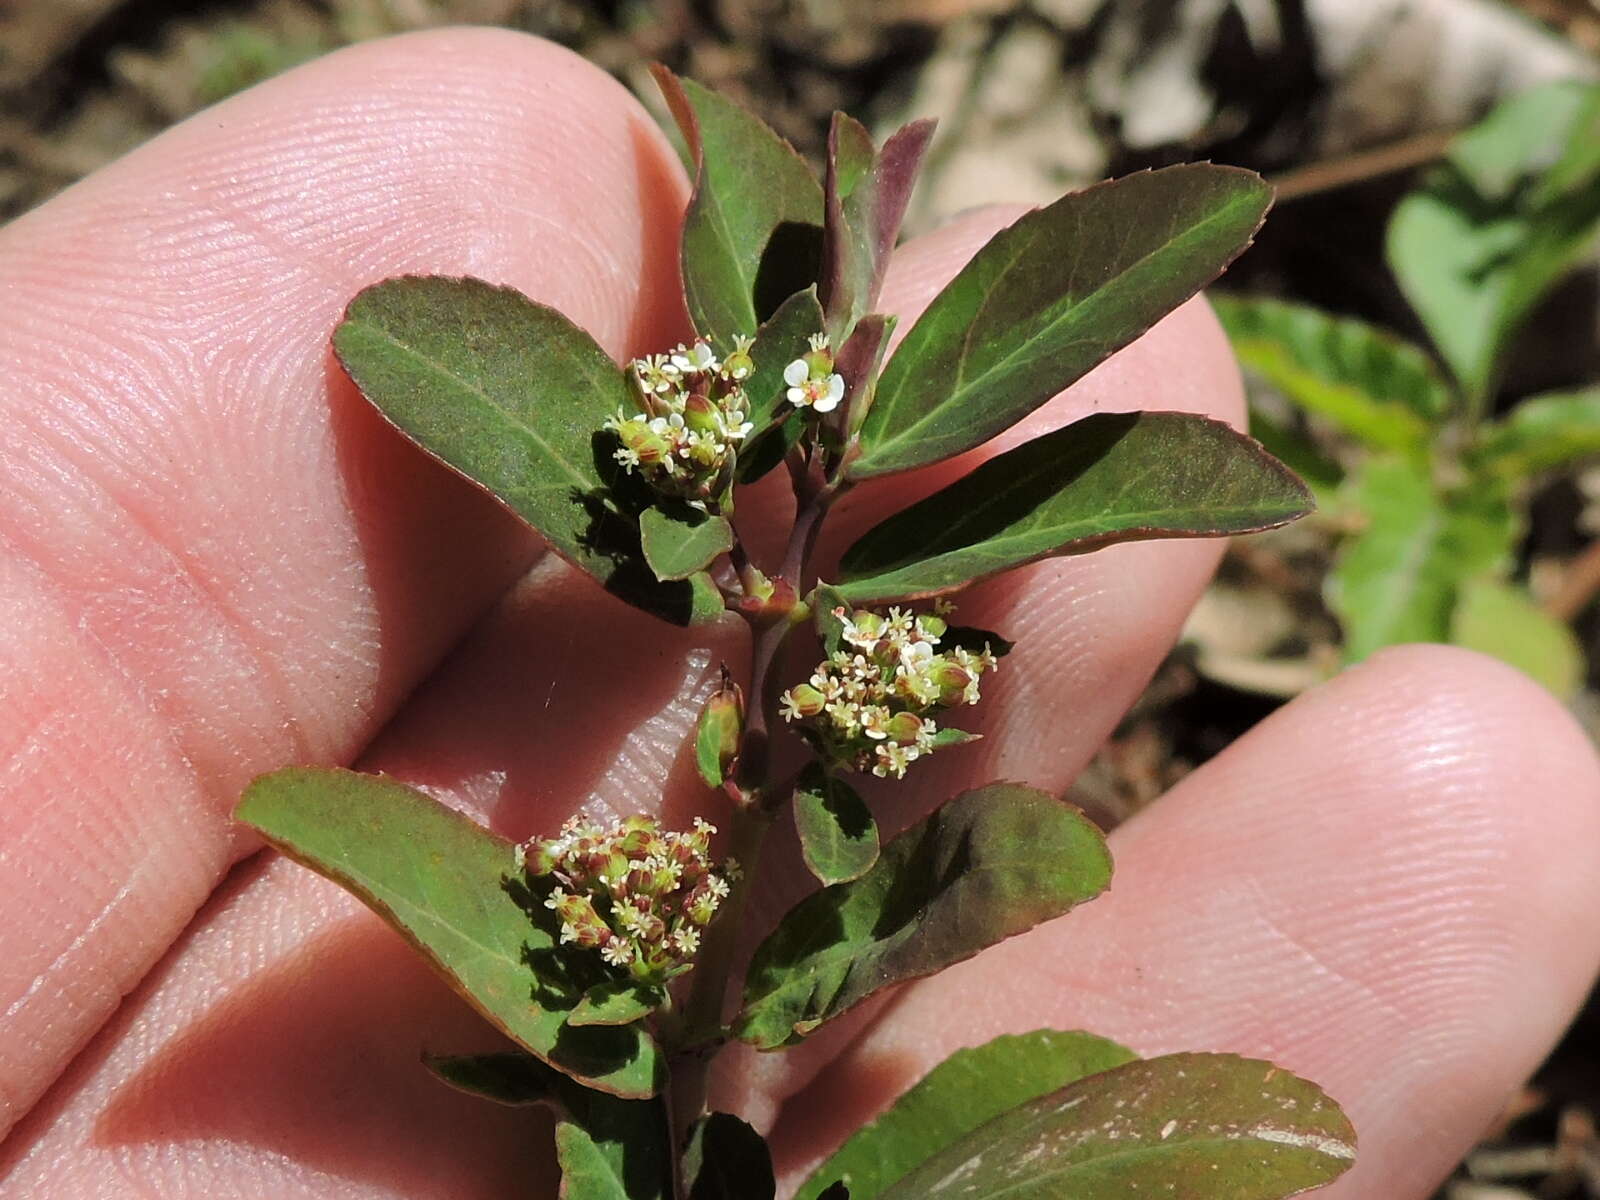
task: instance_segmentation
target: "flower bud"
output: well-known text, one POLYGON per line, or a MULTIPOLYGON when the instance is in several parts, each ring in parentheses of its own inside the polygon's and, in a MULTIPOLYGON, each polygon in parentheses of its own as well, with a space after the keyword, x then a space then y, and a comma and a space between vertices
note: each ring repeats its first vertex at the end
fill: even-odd
POLYGON ((689 429, 702 433, 712 433, 718 431, 721 423, 721 416, 719 408, 706 394, 695 393, 688 396, 684 403, 683 411, 685 423, 689 429))
POLYGON ((923 736, 924 722, 921 718, 910 712, 900 712, 889 720, 886 727, 888 739, 903 745, 919 744, 923 736))
POLYGON ((632 453, 640 464, 649 466, 662 462, 671 453, 671 444, 666 438, 652 429, 643 420, 632 420, 619 424, 617 431, 625 448, 632 453))
POLYGON ((696 733, 696 758, 701 776, 711 788, 721 787, 730 776, 736 763, 744 724, 744 705, 742 692, 724 669, 721 686, 708 699, 701 713, 696 733))
POLYGON ((826 697, 816 688, 808 684, 801 684, 789 690, 786 694, 786 700, 797 716, 805 718, 813 717, 821 713, 826 705, 826 697))

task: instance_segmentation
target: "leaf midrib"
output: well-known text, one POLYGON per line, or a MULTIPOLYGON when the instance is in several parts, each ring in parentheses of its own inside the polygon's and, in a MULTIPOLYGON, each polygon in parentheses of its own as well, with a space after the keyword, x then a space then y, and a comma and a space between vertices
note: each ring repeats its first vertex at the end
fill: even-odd
MULTIPOLYGON (((933 420, 946 408, 959 403, 960 397, 981 386, 997 372, 1007 370, 1022 353, 1044 338, 1051 336, 1062 323, 1071 320, 1129 275, 1142 268, 1153 258, 1180 244, 1187 244, 1212 225, 1234 215, 1234 210, 1245 197, 1240 196, 1217 210, 1203 220, 1189 226, 1181 236, 1165 242, 1133 262, 1104 283, 1088 292, 1076 303, 1070 305, 1032 338, 1028 339, 969 381, 961 382, 923 415, 894 435, 878 443, 862 461, 867 462, 891 446, 898 445, 915 436, 920 428, 933 420)), ((891 397, 879 396, 878 402, 888 401, 885 421, 892 418, 911 378, 909 367, 891 397)), ((965 370, 958 362, 958 380, 965 380, 965 370)), ((996 280, 1004 279, 1003 272, 996 280)))
MULTIPOLYGON (((595 487, 598 481, 581 474, 538 433, 534 427, 521 419, 482 388, 467 381, 428 355, 369 320, 359 320, 352 323, 358 328, 365 328, 403 354, 407 355, 436 376, 453 384, 462 391, 479 399, 523 433, 581 489, 587 492, 595 487)), ((381 410, 388 412, 387 406, 380 404, 381 410)))

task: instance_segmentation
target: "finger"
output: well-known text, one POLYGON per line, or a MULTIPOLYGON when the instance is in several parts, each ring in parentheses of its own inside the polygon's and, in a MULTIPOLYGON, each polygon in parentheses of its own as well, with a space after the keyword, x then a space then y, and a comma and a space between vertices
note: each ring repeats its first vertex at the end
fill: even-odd
MULTIPOLYGON (((364 948, 377 922, 330 901, 328 888, 302 871, 251 883, 163 968, 160 983, 144 989, 19 1134, 13 1174, 40 1196, 67 1195, 110 1165, 153 1180, 150 1190, 250 1188, 261 1171, 282 1191, 292 1162, 303 1161, 296 1188, 312 1189, 331 1161, 324 1132, 336 1117, 343 1089, 307 1083, 350 1068, 327 1050, 345 1039, 336 1033, 277 1047, 283 1069, 266 1074, 220 1069, 226 1047, 188 1032, 215 1027, 212 1010, 223 1006, 248 1041, 253 994, 268 1013, 291 1011, 325 1029, 326 982, 293 964, 354 958, 381 975, 364 948), (130 1104, 138 1107, 140 1129, 190 1129, 127 1165, 126 1151, 107 1149, 103 1128, 130 1104), (240 1146, 225 1162, 192 1149, 216 1141, 249 1141, 246 1113, 279 1132, 271 1148, 240 1146), (170 1069, 173 1062, 206 1062, 213 1077, 170 1069), (193 1122, 226 1115, 202 1137, 193 1122), (297 1135, 308 1139, 304 1157, 290 1149, 297 1135)), ((669 821, 680 825, 715 802, 696 780, 686 745, 698 705, 721 659, 737 663, 745 648, 741 630, 676 631, 637 615, 571 572, 539 568, 387 730, 365 764, 421 785, 515 838, 551 831, 577 807, 602 820, 647 807, 665 793, 669 821)), ((1137 573, 1128 586, 1148 624, 1109 612, 1118 600, 1098 597, 1121 578, 1094 574, 1079 593, 1070 581, 1091 559, 1034 569, 1030 595, 1053 615, 1040 623, 1060 635, 1077 620, 1110 621, 1110 635, 1064 634, 1057 647, 1066 661, 1028 666, 1027 699, 1072 705, 1082 759, 1164 652, 1215 551, 1171 544, 1167 555, 1127 556, 1121 569, 1137 573), (1098 656, 1108 661, 1101 671, 1080 661, 1098 656)), ((1212 380, 1214 411, 1237 414, 1237 381, 1208 313, 1189 308, 1083 383, 1078 408, 1058 402, 1057 422, 1087 408, 1160 403, 1170 393, 1152 386, 1177 368, 1212 380)), ((392 1132, 425 1111, 427 1129, 447 1142, 456 1121, 477 1118, 435 1095, 439 1086, 413 1065, 420 1035, 398 1005, 379 1034, 368 1021, 349 1036, 372 1058, 372 1036, 385 1039, 383 1082, 362 1100, 389 1114, 373 1122, 392 1132)), ((917 304, 993 231, 999 218, 990 215, 909 247, 900 267, 905 304, 917 304)), ((463 1141, 459 1156, 427 1141, 402 1190, 409 1196, 437 1195, 440 1155, 464 1177, 482 1160, 482 1143, 463 1141)), ((352 1189, 389 1187, 408 1168, 389 1163, 378 1179, 358 1141, 336 1171, 352 1189)), ((739 1100, 766 1114, 803 1076, 753 1076, 739 1100)), ((391 937, 383 943, 397 962, 412 952, 391 937)), ((360 1013, 343 1009, 334 1029, 361 1023, 360 1013)), ((268 1015, 258 1034, 293 1024, 268 1015)), ((466 1038, 433 1048, 472 1049, 466 1038)), ((430 1029, 425 996, 417 1020, 430 1029)))
POLYGON ((955 1048, 1034 1028, 1088 1029, 1150 1054, 1203 1048, 1266 1057, 1320 1083, 1349 1111, 1361 1139, 1357 1167, 1326 1196, 1416 1200, 1427 1195, 1546 1052, 1584 995, 1600 957, 1600 934, 1591 918, 1600 894, 1591 850, 1600 836, 1600 770, 1586 738, 1548 694, 1502 665, 1454 649, 1417 647, 1387 652, 1282 710, 1112 837, 1117 876, 1111 892, 1086 908, 905 991, 889 1013, 817 1085, 788 1103, 778 1128, 780 1152, 791 1179, 955 1048))
POLYGON ((558 48, 513 34, 459 30, 357 47, 285 76, 199 116, 0 232, 0 257, 10 318, 0 332, 5 393, 0 399, 0 608, 7 632, 0 667, 0 882, 11 904, 0 960, 0 1129, 15 1120, 184 925, 242 843, 226 813, 251 774, 286 761, 346 761, 448 645, 530 559, 533 544, 483 497, 405 445, 359 402, 329 357, 328 336, 343 306, 363 284, 406 271, 470 273, 513 284, 565 311, 615 353, 659 344, 676 332, 675 229, 685 190, 675 161, 643 111, 605 75, 558 48))

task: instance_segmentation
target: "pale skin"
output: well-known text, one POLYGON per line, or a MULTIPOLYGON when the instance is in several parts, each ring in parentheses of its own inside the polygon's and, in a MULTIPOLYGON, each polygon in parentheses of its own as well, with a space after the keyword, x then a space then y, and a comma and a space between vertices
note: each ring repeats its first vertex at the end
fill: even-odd
MULTIPOLYGON (((675 290, 675 221, 688 192, 681 170, 641 108, 599 71, 550 46, 512 34, 452 30, 358 48, 283 77, 191 121, 0 232, 0 480, 0 887, 7 899, 0 953, 0 1195, 24 1197, 498 1197, 541 1194, 549 1143, 530 1118, 455 1095, 425 1076, 417 1052, 492 1046, 483 1026, 369 913, 307 871, 257 852, 227 813, 251 775, 291 761, 356 762, 422 785, 516 836, 550 832, 580 803, 599 815, 666 802, 673 820, 706 808, 681 746, 718 661, 742 662, 743 628, 678 633, 628 610, 552 559, 491 504, 375 421, 331 362, 326 339, 344 302, 362 285, 403 271, 469 273, 512 284, 569 314, 619 357, 663 348, 686 334, 675 290)), ((1267 1056, 1326 1085, 1359 1127, 1361 1162, 1327 1197, 1423 1198, 1560 1034, 1600 962, 1600 772, 1587 742, 1555 701, 1507 668, 1459 651, 1418 646, 1384 654, 1285 708, 1113 836, 1115 887, 1087 908, 896 996, 790 1057, 727 1056, 713 1096, 770 1130, 788 1183, 950 1050, 1011 1030, 1087 1027, 1147 1052, 1206 1048, 1267 1056)), ((1030 568, 971 595, 962 615, 1019 641, 981 707, 986 742, 946 754, 879 805, 890 827, 963 787, 1001 776, 1065 788, 1170 647, 1221 548, 1199 542, 1138 545, 1030 568)), ((1192 303, 1028 421, 1034 433, 1097 408, 1184 408, 1242 422, 1239 378, 1211 316, 1192 303)), ((984 212, 907 245, 892 268, 885 303, 909 318, 1011 212, 984 212)), ((854 528, 933 484, 928 474, 861 489, 839 521, 854 528)), ((774 529, 772 492, 743 510, 757 545, 774 529)))

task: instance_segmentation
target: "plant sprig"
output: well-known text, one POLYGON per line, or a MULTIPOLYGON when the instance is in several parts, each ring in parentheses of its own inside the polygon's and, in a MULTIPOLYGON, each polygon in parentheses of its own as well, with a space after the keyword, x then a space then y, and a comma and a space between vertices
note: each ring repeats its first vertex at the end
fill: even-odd
MULTIPOLYGON (((706 823, 675 833, 644 814, 604 828, 579 820, 519 848, 397 782, 306 767, 270 774, 250 786, 238 814, 288 853, 350 889, 400 930, 519 1051, 428 1062, 446 1083, 502 1103, 553 1106, 564 1194, 575 1200, 770 1200, 776 1186, 764 1139, 735 1115, 706 1111, 708 1072, 730 1041, 769 1051, 795 1044, 884 988, 931 974, 1093 898, 1109 884, 1112 863, 1101 832, 1076 809, 1023 783, 995 782, 953 797, 884 845, 852 772, 894 780, 973 739, 944 715, 981 699, 981 680, 1012 647, 999 634, 953 625, 945 606, 911 607, 1026 563, 1139 538, 1221 536, 1278 526, 1310 509, 1304 485, 1253 441, 1222 424, 1185 413, 1100 414, 1023 443, 864 533, 823 581, 815 548, 835 503, 861 480, 935 463, 975 447, 1029 414, 1207 284, 1251 240, 1270 198, 1255 175, 1203 164, 1149 172, 1066 196, 1003 230, 944 289, 891 353, 894 317, 878 311, 878 292, 932 124, 914 123, 877 146, 859 123, 837 116, 821 181, 774 132, 726 99, 662 70, 656 74, 690 149, 696 180, 682 235, 682 272, 693 337, 619 368, 572 322, 514 291, 473 280, 407 276, 357 295, 333 340, 341 363, 375 407, 423 448, 496 496, 598 585, 654 616, 681 624, 742 620, 752 643, 747 675, 722 674, 693 735, 697 769, 733 809, 719 860, 706 823), (782 814, 794 814, 807 866, 823 886, 782 917, 738 974, 755 892, 771 880, 766 835, 782 814), (739 489, 782 464, 796 498, 784 550, 762 560, 740 531, 739 489), (785 678, 788 645, 814 632, 820 659, 807 677, 785 678)), ((964 1173, 961 1195, 1120 1197, 1133 1187, 1266 1200, 1326 1183, 1350 1165, 1354 1136, 1342 1114, 1309 1083, 1251 1060, 1197 1054, 1147 1060, 1087 1034, 1038 1033, 959 1053, 843 1148, 801 1190, 806 1197, 919 1197, 948 1191, 951 1164, 996 1147, 991 1166, 964 1173)))

